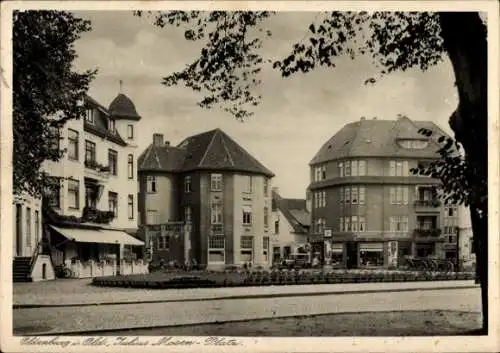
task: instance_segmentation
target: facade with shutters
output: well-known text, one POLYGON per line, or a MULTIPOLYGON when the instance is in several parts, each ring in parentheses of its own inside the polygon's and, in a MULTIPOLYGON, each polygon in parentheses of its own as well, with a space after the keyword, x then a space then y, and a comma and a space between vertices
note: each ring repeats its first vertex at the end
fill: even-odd
POLYGON ((210 131, 186 138, 177 146, 171 146, 169 142, 165 142, 162 134, 154 134, 152 143, 141 155, 139 159, 140 218, 141 236, 146 244, 146 254, 155 262, 175 262, 182 264, 193 262, 213 268, 221 268, 227 265, 237 265, 268 266, 271 261, 270 249, 271 195, 271 179, 274 175, 230 137, 218 128, 210 131))
POLYGON ((348 268, 380 268, 397 267, 404 264, 406 256, 457 259, 457 247, 456 229, 460 223, 456 205, 443 205, 437 196, 440 180, 414 175, 409 171, 420 163, 427 163, 439 157, 437 153, 439 146, 434 140, 423 137, 417 130, 424 128, 432 129, 438 136, 446 134, 432 122, 410 120, 406 116, 395 120, 365 119, 346 125, 322 146, 310 163, 311 182, 309 188, 312 195, 312 213, 311 238, 318 248, 323 248, 323 256, 326 263, 333 259, 348 268))

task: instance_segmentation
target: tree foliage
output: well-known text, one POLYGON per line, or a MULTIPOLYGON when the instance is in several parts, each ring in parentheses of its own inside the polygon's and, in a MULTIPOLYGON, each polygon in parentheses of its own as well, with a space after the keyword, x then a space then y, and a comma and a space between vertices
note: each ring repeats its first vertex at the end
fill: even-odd
POLYGON ((13 131, 14 139, 13 162, 13 183, 15 196, 27 193, 36 197, 41 195, 47 183, 46 174, 40 169, 44 160, 58 161, 65 152, 54 145, 55 132, 71 119, 79 119, 85 112, 81 104, 88 90, 89 84, 95 75, 95 71, 75 72, 72 65, 77 55, 74 48, 74 42, 85 32, 91 29, 90 22, 77 18, 68 12, 50 11, 15 11, 13 15, 13 131))

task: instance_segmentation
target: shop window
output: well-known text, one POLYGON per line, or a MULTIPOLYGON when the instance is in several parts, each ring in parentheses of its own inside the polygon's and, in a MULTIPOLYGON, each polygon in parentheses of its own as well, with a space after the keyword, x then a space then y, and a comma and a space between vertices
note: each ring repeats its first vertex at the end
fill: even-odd
POLYGON ((361 243, 359 253, 360 267, 380 267, 384 265, 384 258, 383 243, 361 243))

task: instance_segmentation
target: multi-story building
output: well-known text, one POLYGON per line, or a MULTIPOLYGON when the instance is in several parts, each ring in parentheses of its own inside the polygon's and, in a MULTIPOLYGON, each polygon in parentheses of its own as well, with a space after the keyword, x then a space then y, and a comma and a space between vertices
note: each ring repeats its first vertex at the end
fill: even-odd
POLYGON ((310 253, 308 246, 308 241, 310 222, 310 213, 307 208, 306 199, 299 199, 281 198, 278 188, 273 188, 272 193, 272 226, 271 233, 272 259, 273 263, 277 263, 281 260, 288 259, 297 255, 307 255, 309 261, 310 253))
MULTIPOLYGON (((42 235, 42 229, 51 245, 52 261, 56 266, 64 263, 68 265, 86 264, 90 261, 96 262, 105 259, 114 259, 118 271, 122 261, 132 255, 132 246, 141 246, 142 242, 128 234, 137 232, 138 221, 137 194, 137 123, 140 119, 134 105, 128 97, 121 93, 112 101, 108 110, 89 96, 85 101, 86 114, 84 119, 69 120, 62 129, 53 129, 53 147, 67 152, 58 162, 46 161, 41 168, 50 175, 55 185, 48 191, 43 203, 38 202, 39 207, 34 214, 37 232, 42 235), (43 229, 39 222, 43 215, 43 229)), ((92 271, 75 270, 75 277, 93 276, 92 271)), ((20 228, 16 235, 16 245, 27 233, 20 228)), ((22 211, 18 204, 16 211, 18 218, 15 224, 21 224, 22 211)), ((33 256, 27 248, 22 255, 33 256)))
POLYGON ((460 270, 471 271, 475 270, 476 264, 476 258, 474 246, 472 228, 470 212, 470 208, 463 205, 458 206, 458 215, 459 223, 457 235, 459 257, 460 263, 460 270))
POLYGON ((436 195, 440 180, 425 176, 413 175, 410 169, 437 159, 439 146, 436 141, 423 136, 417 131, 421 128, 431 129, 441 135, 446 135, 436 124, 426 121, 412 121, 405 116, 393 121, 362 118, 358 121, 346 125, 322 146, 310 163, 311 181, 309 188, 313 196, 311 239, 321 248, 322 242, 327 241, 331 256, 348 268, 385 267, 395 267, 402 263, 405 256, 449 258, 456 257, 456 228, 458 221, 455 206, 443 205, 436 195))
POLYGON ((211 268, 218 268, 228 265, 236 265, 251 264, 255 266, 266 266, 270 264, 269 243, 271 211, 271 178, 275 175, 265 167, 220 129, 216 129, 186 138, 176 148, 164 140, 163 134, 154 134, 152 144, 139 156, 140 213, 141 235, 147 246, 147 252, 154 262, 162 260, 166 262, 175 261, 181 264, 194 260, 201 265, 206 265, 211 268))

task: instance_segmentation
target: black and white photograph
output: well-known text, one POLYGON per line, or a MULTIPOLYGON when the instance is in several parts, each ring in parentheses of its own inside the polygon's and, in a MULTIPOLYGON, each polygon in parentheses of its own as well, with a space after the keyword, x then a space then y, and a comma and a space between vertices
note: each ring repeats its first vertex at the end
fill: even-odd
POLYGON ((1 350, 5 352, 131 351, 137 348, 183 351, 432 351, 499 352, 499 160, 499 4, 495 1, 201 1, 171 2, 111 1, 7 1, 2 3, 1 216, 1 350))

